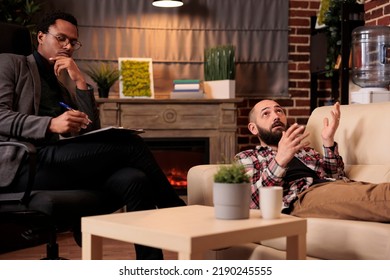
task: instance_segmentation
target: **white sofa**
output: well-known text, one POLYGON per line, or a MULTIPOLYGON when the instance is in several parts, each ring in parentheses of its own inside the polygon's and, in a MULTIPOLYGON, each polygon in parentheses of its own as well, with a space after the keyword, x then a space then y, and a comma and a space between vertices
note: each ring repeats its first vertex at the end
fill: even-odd
MULTIPOLYGON (((381 103, 341 105, 341 122, 335 138, 339 145, 339 150, 344 160, 348 177, 355 180, 372 182, 376 183, 383 182, 390 182, 390 102, 381 103)), ((307 247, 307 259, 367 259, 371 260, 378 259, 390 259, 390 224, 373 222, 314 218, 308 218, 307 247)), ((259 244, 251 243, 211 252, 208 258, 225 259, 285 259, 285 237, 271 240, 263 241, 259 244)), ((191 168, 188 173, 188 204, 212 205, 212 186, 213 176, 219 165, 199 165, 191 168)), ((315 109, 310 117, 306 128, 310 133, 311 146, 322 152, 320 135, 323 124, 323 118, 330 115, 331 107, 327 106, 315 109)))

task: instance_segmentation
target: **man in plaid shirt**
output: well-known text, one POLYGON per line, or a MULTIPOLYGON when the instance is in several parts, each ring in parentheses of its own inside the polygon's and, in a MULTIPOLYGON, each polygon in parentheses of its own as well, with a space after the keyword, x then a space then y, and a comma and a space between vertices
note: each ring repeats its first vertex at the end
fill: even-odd
POLYGON ((360 220, 379 221, 390 221, 390 201, 386 200, 386 195, 390 197, 390 184, 386 183, 380 184, 374 184, 352 181, 345 177, 343 158, 339 155, 337 143, 333 139, 339 124, 340 116, 340 106, 337 102, 332 109, 330 118, 325 118, 322 133, 324 156, 320 155, 317 151, 309 147, 309 143, 306 139, 309 133, 304 131, 304 127, 297 124, 288 125, 284 109, 276 102, 272 100, 262 100, 254 106, 249 115, 249 121, 248 128, 252 134, 257 135, 260 141, 260 145, 253 149, 240 152, 236 155, 236 159, 243 164, 252 178, 251 208, 259 208, 259 187, 282 186, 284 190, 283 201, 283 212, 302 217, 319 217, 360 220))

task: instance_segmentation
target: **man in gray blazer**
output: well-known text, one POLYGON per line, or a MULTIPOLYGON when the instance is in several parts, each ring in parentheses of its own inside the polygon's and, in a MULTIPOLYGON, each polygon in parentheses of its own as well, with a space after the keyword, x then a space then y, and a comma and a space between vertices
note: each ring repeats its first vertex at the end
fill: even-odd
MULTIPOLYGON (((135 134, 127 134, 120 137, 81 137, 73 141, 59 141, 60 137, 81 134, 100 128, 100 122, 92 87, 87 84, 84 77, 72 57, 73 53, 82 46, 78 39, 77 21, 72 15, 61 12, 55 12, 44 17, 37 27, 37 50, 28 56, 9 54, 0 54, 0 141, 27 141, 36 145, 38 165, 34 189, 64 190, 70 187, 77 189, 98 188, 103 190, 118 202, 117 207, 127 206, 127 211, 133 211, 186 205, 174 190, 141 137, 135 134), (75 85, 75 93, 71 94, 59 81, 58 77, 64 71, 75 85)), ((15 192, 24 190, 27 178, 27 161, 16 147, 0 147, 0 191, 12 188, 15 192)), ((137 259, 162 259, 161 250, 136 245, 137 259)))

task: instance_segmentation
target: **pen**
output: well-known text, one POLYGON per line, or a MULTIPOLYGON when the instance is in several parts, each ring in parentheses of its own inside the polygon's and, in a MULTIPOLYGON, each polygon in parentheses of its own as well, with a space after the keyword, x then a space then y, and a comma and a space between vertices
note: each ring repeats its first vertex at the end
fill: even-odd
MULTIPOLYGON (((64 108, 70 111, 78 111, 74 109, 68 105, 62 102, 59 102, 59 105, 64 108)), ((90 122, 88 123, 92 123, 92 122, 87 116, 87 120, 90 122)))
POLYGON ((73 108, 66 104, 62 102, 59 102, 60 106, 68 110, 73 111, 77 111, 73 109, 73 108))

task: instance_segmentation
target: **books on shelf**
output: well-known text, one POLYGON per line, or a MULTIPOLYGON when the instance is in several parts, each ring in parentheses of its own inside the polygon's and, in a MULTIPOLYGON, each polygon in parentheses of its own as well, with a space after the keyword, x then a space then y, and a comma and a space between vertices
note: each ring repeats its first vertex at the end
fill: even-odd
POLYGON ((177 80, 173 80, 173 83, 176 84, 199 84, 200 82, 200 80, 196 79, 179 79, 177 80))
POLYGON ((182 99, 203 98, 204 94, 201 88, 200 87, 200 80, 173 80, 173 90, 171 93, 171 98, 174 99, 182 99))
POLYGON ((195 99, 204 98, 205 95, 202 90, 197 90, 179 91, 175 91, 175 90, 171 92, 170 98, 173 99, 195 99))
POLYGON ((200 87, 200 80, 194 79, 186 79, 182 80, 173 80, 173 90, 170 97, 173 99, 184 99, 203 98, 204 94, 200 87))
POLYGON ((200 84, 174 84, 174 90, 199 90, 200 86, 200 84))
POLYGON ((199 90, 200 88, 200 80, 173 80, 174 90, 199 90))

